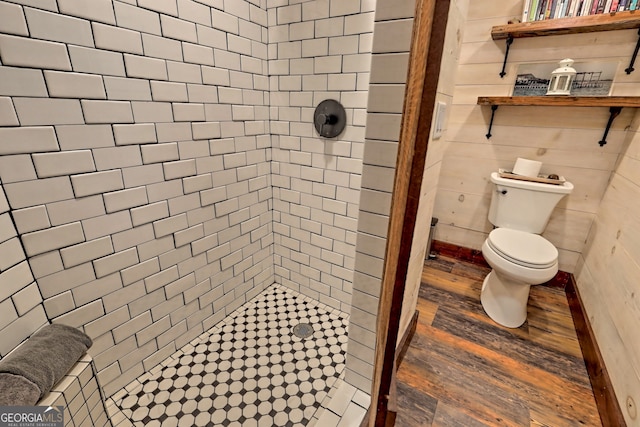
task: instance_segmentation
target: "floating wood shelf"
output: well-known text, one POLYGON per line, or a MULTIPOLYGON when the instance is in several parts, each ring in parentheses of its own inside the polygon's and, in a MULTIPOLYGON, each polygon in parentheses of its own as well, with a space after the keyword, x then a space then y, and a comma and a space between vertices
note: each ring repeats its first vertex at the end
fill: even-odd
POLYGON ((623 107, 630 107, 635 108, 640 107, 640 97, 622 96, 603 97, 605 96, 593 97, 551 96, 501 96, 499 97, 478 97, 477 105, 491 106, 492 112, 488 128, 487 139, 491 138, 491 132, 496 111, 499 106, 540 106, 563 107, 608 107, 610 114, 604 133, 603 138, 598 142, 600 146, 604 146, 610 129, 615 119, 620 113, 623 107))
POLYGON ((582 96, 578 97, 570 96, 499 96, 497 97, 478 97, 477 102, 478 105, 501 106, 538 106, 593 107, 640 107, 640 97, 624 96, 582 96))
POLYGON ((493 27, 491 33, 493 40, 499 40, 511 38, 520 38, 571 34, 632 29, 640 28, 640 10, 621 12, 545 20, 503 25, 493 27))
MULTIPOLYGON (((506 73, 506 66, 510 48, 515 38, 521 38, 584 33, 633 29, 640 29, 640 10, 629 11, 555 19, 543 20, 496 26, 492 28, 491 35, 494 40, 506 40, 506 48, 504 60, 500 76, 504 77, 506 73)), ((634 64, 640 48, 640 30, 639 37, 629 65, 624 71, 628 74, 634 71, 634 64)))

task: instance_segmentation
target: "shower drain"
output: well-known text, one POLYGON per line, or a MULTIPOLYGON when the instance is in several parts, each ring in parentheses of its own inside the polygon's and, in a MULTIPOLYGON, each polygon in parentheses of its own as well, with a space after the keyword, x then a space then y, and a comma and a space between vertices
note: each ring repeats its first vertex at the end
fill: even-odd
POLYGON ((293 327, 293 334, 298 337, 303 339, 309 337, 313 334, 314 330, 312 326, 310 324, 306 323, 299 323, 293 327))

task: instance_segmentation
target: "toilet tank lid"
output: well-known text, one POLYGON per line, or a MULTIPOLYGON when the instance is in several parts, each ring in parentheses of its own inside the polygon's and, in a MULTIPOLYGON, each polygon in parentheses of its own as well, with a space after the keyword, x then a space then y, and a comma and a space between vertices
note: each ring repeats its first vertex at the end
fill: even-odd
POLYGON ((501 177, 498 172, 492 172, 489 179, 495 184, 509 187, 525 189, 535 191, 541 191, 549 193, 554 193, 567 194, 571 193, 574 187, 572 183, 565 181, 560 185, 542 183, 506 178, 501 177))
POLYGON ((490 243, 496 250, 513 259, 528 264, 542 266, 550 265, 556 262, 558 256, 558 252, 554 245, 539 235, 506 228, 497 228, 490 233, 488 238, 490 243))

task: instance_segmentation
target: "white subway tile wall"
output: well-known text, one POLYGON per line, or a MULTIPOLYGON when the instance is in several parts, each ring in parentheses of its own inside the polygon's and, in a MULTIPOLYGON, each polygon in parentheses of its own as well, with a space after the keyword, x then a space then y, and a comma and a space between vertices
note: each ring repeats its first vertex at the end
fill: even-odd
POLYGON ((184 0, 138 1, 99 0, 88 3, 76 0, 46 0, 18 2, 0 1, 0 260, 0 358, 43 324, 60 322, 83 328, 96 342, 90 351, 98 369, 98 377, 107 395, 112 394, 161 360, 217 323, 221 318, 274 282, 271 171, 271 144, 269 132, 268 19, 267 0, 201 1, 184 0))
MULTIPOLYGON (((27 261, 27 256, 20 242, 4 190, 0 186, 0 356, 3 357, 7 354, 26 338, 42 326, 49 323, 46 315, 42 297, 37 288, 36 281, 27 261)), ((16 221, 16 224, 33 221, 35 228, 47 227, 41 214, 37 212, 31 212, 21 216, 22 221, 16 221)), ((34 242, 37 246, 40 242, 34 242)))
MULTIPOLYGON (((371 35, 375 18, 368 1, 353 0, 343 1, 317 0, 313 1, 269 0, 267 9, 269 44, 268 49, 270 84, 270 128, 273 143, 272 180, 273 185, 275 273, 277 282, 343 311, 350 312, 357 227, 358 207, 364 138, 364 123, 352 119, 365 115, 368 86, 358 87, 358 81, 368 81, 371 55, 371 35), (320 138, 313 126, 313 112, 318 102, 330 98, 340 101, 347 111, 347 128, 343 134, 331 139, 320 138), (346 74, 347 57, 352 57, 353 71, 346 74), (360 25, 347 25, 344 20, 358 17, 360 25)), ((234 117, 249 117, 252 112, 244 106, 233 109, 234 117)))
MULTIPOLYGON (((342 90, 343 99, 354 108, 353 121, 358 111, 363 116, 360 120, 362 132, 361 138, 367 142, 361 145, 358 158, 360 165, 355 165, 349 157, 339 157, 334 160, 332 173, 323 181, 335 187, 338 182, 348 182, 355 167, 361 168, 360 194, 343 193, 342 204, 328 199, 323 208, 328 213, 349 207, 354 199, 360 199, 354 217, 357 221, 352 244, 357 249, 351 259, 352 287, 348 290, 352 301, 345 381, 361 390, 369 392, 373 375, 375 344, 376 318, 382 276, 382 270, 395 168, 395 162, 402 109, 384 115, 377 105, 389 106, 395 103, 379 89, 395 82, 396 90, 403 97, 407 72, 406 61, 387 60, 388 53, 383 49, 375 49, 383 44, 377 41, 391 38, 390 30, 399 26, 410 33, 412 26, 415 0, 379 0, 380 7, 406 9, 406 13, 396 17, 386 17, 376 12, 375 19, 365 20, 359 15, 336 16, 340 11, 350 9, 347 5, 334 0, 324 2, 327 8, 316 7, 307 9, 312 16, 325 16, 316 27, 316 36, 320 33, 329 38, 328 42, 307 45, 311 52, 323 50, 329 61, 313 64, 317 68, 331 68, 335 53, 344 53, 338 57, 343 61, 337 67, 345 73, 331 74, 324 81, 307 79, 307 85, 325 87, 331 91, 342 90), (369 44, 373 54, 364 62, 360 46, 363 41, 369 44), (367 39, 356 42, 349 35, 358 31, 366 31, 367 39), (365 81, 359 86, 360 79, 365 81)), ((396 40, 394 55, 408 57, 410 40, 396 40)), ((316 160, 323 161, 322 154, 316 160)), ((323 264, 329 263, 321 258, 323 264)))
POLYGON ((11 215, 1 253, 13 254, 2 258, 0 296, 0 358, 47 320, 81 327, 95 339, 91 351, 104 392, 109 396, 210 327, 274 281, 351 314, 353 340, 349 343, 346 381, 367 392, 370 386, 378 293, 400 121, 400 99, 404 89, 414 0, 385 3, 375 26, 373 0, 161 0, 98 0, 90 8, 79 0, 0 1, 0 215, 11 215), (312 124, 315 105, 330 97, 343 103, 347 113, 347 130, 336 139, 319 138, 312 124), (34 279, 42 301, 25 303, 25 295, 34 295, 34 279), (396 33, 393 43, 374 41, 396 33))

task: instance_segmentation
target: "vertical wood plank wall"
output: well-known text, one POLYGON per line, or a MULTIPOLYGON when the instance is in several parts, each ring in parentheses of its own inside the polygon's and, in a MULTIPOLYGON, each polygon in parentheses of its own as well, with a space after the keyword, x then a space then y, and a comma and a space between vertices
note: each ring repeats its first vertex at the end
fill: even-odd
POLYGON ((640 73, 624 74, 637 39, 637 31, 629 30, 523 39, 518 39, 512 44, 505 78, 499 77, 505 50, 505 42, 491 40, 491 26, 505 23, 522 14, 523 0, 492 1, 479 0, 471 2, 465 30, 448 133, 449 147, 444 157, 434 213, 440 220, 436 234, 439 240, 478 250, 492 226, 487 219, 492 187, 488 179, 491 172, 501 168, 511 168, 518 156, 543 162, 542 172, 563 175, 576 186, 573 193, 560 202, 544 234, 560 251, 560 270, 573 273, 612 173, 625 142, 626 129, 635 115, 634 109, 624 109, 615 122, 606 146, 601 148, 598 144, 609 116, 607 108, 500 107, 497 112, 491 140, 485 139, 491 108, 476 105, 477 96, 506 96, 511 94, 519 64, 541 62, 554 63, 566 57, 579 61, 611 61, 619 63, 611 95, 637 95, 640 91, 640 73))
POLYGON ((640 426, 640 420, 637 415, 633 417, 634 409, 640 400, 640 340, 637 335, 640 325, 640 226, 640 136, 636 123, 631 131, 632 141, 623 153, 602 201, 585 248, 579 260, 576 277, 579 291, 610 377, 620 406, 628 426, 640 426))
POLYGON ((513 42, 504 80, 499 76, 505 49, 504 41, 491 41, 490 29, 520 15, 524 3, 520 0, 499 1, 477 0, 470 3, 447 136, 449 147, 443 159, 434 213, 440 220, 435 239, 478 250, 492 226, 486 219, 492 190, 488 177, 493 170, 511 167, 518 156, 543 161, 543 172, 563 175, 576 186, 574 192, 562 201, 554 213, 544 234, 560 251, 560 270, 574 272, 590 323, 594 330, 620 405, 629 426, 640 426, 640 417, 632 414, 640 400, 640 341, 637 336, 640 320, 638 297, 640 286, 640 172, 640 140, 637 111, 625 108, 615 122, 605 147, 597 146, 609 115, 607 108, 499 107, 491 140, 485 138, 490 109, 476 105, 477 96, 505 96, 511 94, 518 65, 523 63, 555 62, 568 57, 578 61, 613 61, 619 63, 611 95, 640 96, 640 72, 624 74, 638 37, 636 30, 629 30, 523 39, 513 42))

